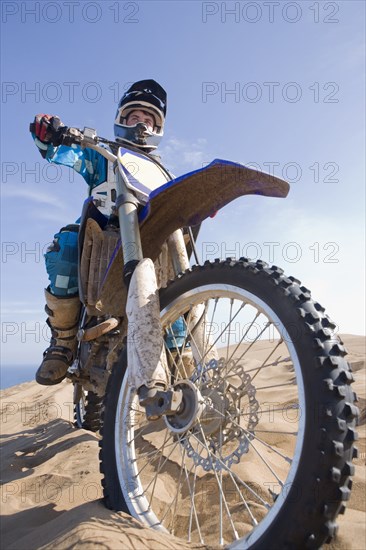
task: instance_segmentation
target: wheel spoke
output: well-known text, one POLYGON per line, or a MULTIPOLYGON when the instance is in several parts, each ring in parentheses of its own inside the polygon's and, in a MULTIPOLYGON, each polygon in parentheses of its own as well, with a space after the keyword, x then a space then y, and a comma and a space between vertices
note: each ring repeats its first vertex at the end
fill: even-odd
MULTIPOLYGON (((291 464, 292 460, 291 458, 284 455, 274 447, 268 444, 260 438, 254 433, 248 430, 239 424, 232 416, 228 415, 228 416, 235 426, 236 426, 251 437, 255 439, 260 443, 267 447, 280 456, 287 462, 291 464)), ((216 408, 212 407, 212 408, 217 414, 222 416, 224 418, 224 414, 216 408)), ((271 434, 274 431, 270 431, 271 434)), ((278 410, 282 410, 284 409, 280 409, 278 410)), ((245 413, 248 414, 250 413, 245 413)))
MULTIPOLYGON (((261 410, 261 414, 263 415, 272 413, 273 412, 282 412, 285 410, 298 410, 299 408, 299 404, 290 404, 292 405, 288 405, 281 407, 283 408, 273 408, 269 409, 261 410)), ((248 413, 245 412, 241 413, 241 416, 248 416, 252 413, 248 413)))
MULTIPOLYGON (((236 361, 229 371, 227 372, 229 372, 236 366, 249 351, 253 346, 259 339, 262 334, 270 327, 272 323, 269 321, 257 336, 257 337, 248 347, 236 361)), ((255 317, 257 318, 259 315, 259 314, 255 317)), ((234 354, 233 353, 231 357, 233 357, 234 354)), ((254 320, 255 320, 254 318, 253 322, 254 324, 254 320)))
POLYGON ((120 478, 125 480, 125 486, 133 488, 129 502, 130 511, 151 526, 165 528, 171 533, 192 542, 215 546, 229 545, 261 525, 267 514, 270 525, 282 505, 282 501, 276 501, 273 491, 267 490, 264 482, 278 486, 280 491, 294 479, 301 449, 297 438, 303 438, 304 424, 299 410, 303 411, 302 375, 294 347, 281 336, 287 331, 263 301, 236 284, 228 282, 189 289, 163 306, 162 321, 166 355, 170 371, 169 386, 177 384, 183 393, 183 401, 177 411, 155 422, 147 422, 144 409, 132 397, 134 391, 125 385, 124 410, 128 414, 121 418, 121 429, 116 431, 121 451, 120 478), (282 416, 290 410, 293 424, 282 430, 282 416), (174 325, 179 320, 185 331, 179 334, 174 325), (211 507, 209 512, 202 507, 201 498, 211 507))
MULTIPOLYGON (((170 451, 167 457, 165 457, 164 462, 160 465, 159 463, 159 466, 156 472, 155 476, 157 476, 161 469, 165 464, 175 449, 178 444, 178 440, 170 451)), ((140 469, 136 475, 140 475, 143 470, 149 465, 151 464, 151 460, 150 462, 146 462, 140 469)), ((164 446, 164 443, 157 449, 155 454, 158 454, 164 446)), ((151 486, 152 481, 147 485, 146 490, 151 486)))
MULTIPOLYGON (((240 307, 236 313, 222 330, 210 347, 205 353, 201 359, 201 363, 202 362, 208 354, 215 346, 225 332, 230 326, 233 321, 244 307, 245 303, 240 306, 240 307)), ((212 327, 213 325, 213 320, 211 325, 212 327)), ((230 330, 229 332, 229 337, 230 335, 230 330)))
MULTIPOLYGON (((204 540, 201 533, 200 525, 195 504, 195 491, 196 475, 197 465, 193 463, 188 473, 185 463, 184 468, 186 479, 187 485, 189 492, 191 500, 191 505, 189 522, 188 535, 188 541, 191 542, 191 534, 192 518, 192 514, 194 514, 198 532, 201 544, 204 544, 204 540), (189 475, 194 467, 195 469, 193 484, 193 489, 191 489, 191 485, 189 479, 189 475)), ((180 450, 183 456, 183 452, 180 446, 180 450)))
MULTIPOLYGON (((231 473, 238 482, 239 483, 243 485, 253 496, 259 500, 261 504, 263 504, 266 508, 270 508, 270 506, 268 502, 267 502, 257 493, 243 480, 234 472, 232 470, 231 473)), ((214 458, 218 460, 219 461, 221 466, 226 470, 224 471, 230 472, 230 470, 226 464, 220 459, 212 453, 212 451, 206 447, 207 452, 214 458)), ((191 434, 193 438, 197 439, 198 438, 194 435, 196 434, 191 434)))
POLYGON ((175 531, 174 524, 175 526, 176 511, 179 497, 182 480, 183 471, 184 469, 185 449, 184 449, 182 454, 182 458, 179 475, 179 478, 177 486, 176 495, 174 499, 169 508, 175 503, 174 506, 174 511, 172 515, 172 524, 171 531, 174 536, 175 531))
MULTIPOLYGON (((257 371, 259 372, 263 370, 264 369, 269 368, 275 366, 281 365, 283 363, 289 363, 289 357, 282 359, 279 357, 273 362, 272 363, 264 364, 260 367, 254 367, 245 371, 248 373, 253 372, 253 371, 257 371)), ((254 374, 252 378, 253 381, 253 378, 258 374, 254 374)))
POLYGON ((256 387, 257 391, 265 389, 271 389, 281 387, 289 386, 293 386, 296 384, 293 382, 285 382, 287 383, 273 384, 266 386, 256 387))
MULTIPOLYGON (((155 455, 162 449, 163 445, 160 448, 144 453, 141 452, 139 448, 139 454, 138 458, 139 460, 148 458, 154 455, 155 455)), ((175 443, 177 442, 172 439, 171 443, 165 444, 164 449, 165 450, 173 445, 177 444, 175 443)), ((151 447, 151 442, 150 445, 151 447)))
POLYGON ((298 432, 297 431, 291 432, 279 430, 269 430, 257 429, 256 427, 256 433, 260 432, 260 433, 279 434, 288 435, 292 435, 297 436, 298 434, 298 432))
MULTIPOLYGON (((233 522, 225 495, 223 490, 222 483, 222 469, 220 472, 220 480, 215 467, 214 469, 214 474, 219 488, 220 508, 220 544, 222 545, 224 544, 223 535, 223 521, 222 504, 224 504, 226 512, 230 522, 232 529, 234 533, 235 539, 238 539, 238 535, 233 522)), ((199 423, 199 427, 206 451, 214 456, 211 452, 208 446, 206 438, 203 429, 199 423)))
MULTIPOLYGON (((184 363, 182 359, 182 355, 179 350, 178 344, 174 335, 174 341, 176 348, 176 357, 174 358, 172 353, 165 341, 165 349, 169 356, 175 369, 176 375, 174 375, 171 371, 171 373, 174 377, 176 382, 179 378, 183 378, 181 374, 180 376, 178 365, 177 362, 177 358, 179 358, 179 362, 184 374, 184 378, 189 378, 188 377, 188 375, 186 371, 184 363)), ((170 325, 169 328, 172 332, 172 325, 170 325)), ((182 350, 184 349, 184 345, 183 343, 182 350)))
MULTIPOLYGON (((155 475, 153 486, 150 497, 149 502, 149 506, 151 506, 151 504, 156 486, 157 478, 159 476, 155 475)), ((162 445, 157 451, 157 452, 163 447, 164 447, 167 440, 169 436, 169 433, 166 431, 163 444, 162 445)), ((158 466, 158 472, 160 469, 161 462, 163 455, 164 454, 160 453, 159 461, 158 466)), ((139 457, 140 460, 142 458, 140 454, 139 457)), ((141 474, 141 469, 140 472, 141 474)))
MULTIPOLYGON (((218 300, 216 297, 214 304, 215 303, 213 310, 209 327, 209 331, 206 342, 209 343, 211 336, 211 330, 214 325, 214 320, 216 312, 218 300)), ((204 349, 204 355, 202 359, 201 358, 202 363, 205 356, 206 356, 209 351, 210 350, 205 351, 204 349)), ((205 315, 208 308, 208 301, 206 301, 205 306, 205 315)), ((206 315, 205 318, 206 320, 206 315)))
MULTIPOLYGON (((281 338, 277 344, 263 362, 261 366, 257 368, 259 369, 257 371, 252 377, 252 381, 262 369, 267 367, 268 366, 267 363, 268 360, 282 343, 283 343, 283 339, 281 338)), ((272 366, 276 365, 277 367, 278 362, 276 362, 271 364, 271 366, 272 366)), ((256 369, 249 369, 251 370, 247 370, 246 372, 250 372, 256 369)))
MULTIPOLYGON (((234 300, 232 298, 230 301, 229 317, 229 321, 227 325, 227 327, 231 326, 231 324, 233 320, 231 316, 232 316, 232 312, 233 304, 234 300)), ((229 349, 230 345, 230 340, 231 332, 229 329, 228 334, 228 342, 226 348, 226 364, 228 360, 229 349)), ((240 310, 240 308, 239 307, 238 314, 240 310)), ((223 332, 226 330, 225 328, 223 332)), ((243 308, 243 303, 242 306, 243 308)))
POLYGON ((233 358, 236 352, 243 343, 245 340, 245 338, 253 326, 255 322, 260 315, 260 312, 257 312, 255 316, 250 324, 242 337, 232 353, 229 359, 230 360, 233 358))
POLYGON ((267 467, 268 468, 279 483, 282 488, 284 485, 284 484, 274 471, 273 469, 268 463, 262 455, 256 448, 254 444, 250 439, 247 435, 247 439, 249 443, 261 460, 267 467))

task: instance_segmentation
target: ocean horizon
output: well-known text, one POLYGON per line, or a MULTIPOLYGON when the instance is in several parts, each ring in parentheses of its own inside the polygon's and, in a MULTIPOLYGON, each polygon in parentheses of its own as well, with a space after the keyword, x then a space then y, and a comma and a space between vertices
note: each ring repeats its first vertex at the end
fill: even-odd
POLYGON ((0 389, 4 390, 12 386, 18 385, 25 382, 34 381, 35 373, 38 367, 34 365, 1 365, 0 370, 0 389))

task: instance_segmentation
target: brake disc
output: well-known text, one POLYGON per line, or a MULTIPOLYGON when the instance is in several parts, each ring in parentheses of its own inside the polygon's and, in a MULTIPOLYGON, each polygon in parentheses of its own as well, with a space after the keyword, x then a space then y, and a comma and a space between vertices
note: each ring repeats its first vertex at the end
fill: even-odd
POLYGON ((232 360, 226 361, 222 358, 217 361, 213 359, 206 368, 195 380, 197 384, 204 403, 203 411, 196 423, 181 439, 181 443, 185 448, 188 456, 193 460, 195 464, 201 466, 205 471, 227 469, 233 464, 239 463, 241 456, 249 451, 250 443, 254 436, 254 430, 258 422, 258 414, 259 404, 255 396, 256 391, 249 374, 245 372, 244 366, 232 360))

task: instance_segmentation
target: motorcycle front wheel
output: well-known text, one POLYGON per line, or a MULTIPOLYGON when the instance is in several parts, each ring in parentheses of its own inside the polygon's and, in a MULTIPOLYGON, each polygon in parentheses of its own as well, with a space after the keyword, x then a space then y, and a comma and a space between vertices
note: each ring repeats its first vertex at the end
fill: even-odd
POLYGON ((170 344, 167 350, 171 371, 171 384, 183 391, 183 404, 176 415, 149 422, 124 374, 127 366, 126 349, 112 371, 106 394, 100 454, 105 502, 110 509, 126 511, 146 525, 189 541, 234 549, 318 548, 336 533, 336 515, 345 511, 343 502, 349 499, 353 470, 352 459, 356 454, 354 429, 358 411, 354 404, 356 397, 351 388, 352 375, 345 359, 346 352, 323 308, 311 299, 310 292, 292 277, 286 277, 280 268, 242 258, 238 261, 226 260, 193 267, 170 284, 160 295, 162 327, 170 344), (171 342, 176 320, 184 321, 185 337, 172 349, 171 342), (202 311, 200 343, 192 321, 192 312, 202 311))

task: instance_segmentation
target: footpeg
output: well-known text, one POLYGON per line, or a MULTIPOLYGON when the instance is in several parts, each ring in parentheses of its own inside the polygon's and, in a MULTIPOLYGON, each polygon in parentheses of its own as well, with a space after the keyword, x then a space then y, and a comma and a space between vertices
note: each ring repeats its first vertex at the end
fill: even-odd
POLYGON ((173 415, 177 413, 182 402, 183 392, 180 390, 166 390, 161 386, 157 386, 150 388, 143 386, 138 389, 139 404, 144 407, 146 412, 146 416, 148 420, 157 420, 164 415, 173 415))

